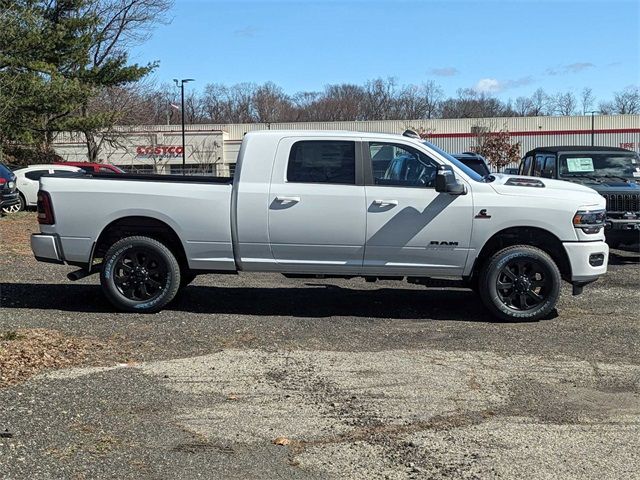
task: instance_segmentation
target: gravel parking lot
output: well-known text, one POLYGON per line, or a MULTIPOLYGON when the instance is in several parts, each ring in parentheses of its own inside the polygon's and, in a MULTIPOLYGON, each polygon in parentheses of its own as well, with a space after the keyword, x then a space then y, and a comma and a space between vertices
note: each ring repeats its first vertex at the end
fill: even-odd
POLYGON ((32 213, 0 219, 2 254, 0 261, 0 333, 44 328, 89 345, 86 355, 69 368, 45 370, 23 382, 0 388, 0 477, 9 479, 94 478, 582 478, 640 478, 640 255, 635 251, 612 251, 610 273, 576 298, 565 287, 556 315, 542 322, 498 323, 488 316, 471 290, 427 288, 396 282, 365 283, 361 280, 291 280, 275 275, 201 276, 163 312, 151 315, 115 313, 101 294, 96 276, 73 283, 64 277, 71 268, 34 262, 25 246, 29 232, 35 229, 32 213))

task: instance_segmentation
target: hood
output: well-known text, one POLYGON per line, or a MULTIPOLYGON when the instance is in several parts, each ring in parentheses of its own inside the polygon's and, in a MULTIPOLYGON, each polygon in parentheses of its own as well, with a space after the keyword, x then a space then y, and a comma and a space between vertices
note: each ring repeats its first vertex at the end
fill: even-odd
POLYGON ((489 184, 498 194, 507 195, 537 197, 554 198, 565 200, 570 197, 580 203, 586 205, 592 204, 597 205, 604 201, 603 197, 593 189, 582 185, 566 181, 543 178, 501 174, 493 174, 495 180, 489 184), (512 185, 506 184, 510 179, 519 180, 528 180, 545 186, 543 187, 512 185))

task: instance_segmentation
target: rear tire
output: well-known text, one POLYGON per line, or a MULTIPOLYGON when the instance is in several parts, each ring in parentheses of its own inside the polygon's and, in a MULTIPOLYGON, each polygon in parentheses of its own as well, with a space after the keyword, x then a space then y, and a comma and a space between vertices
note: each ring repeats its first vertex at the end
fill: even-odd
POLYGON ((26 205, 26 203, 22 194, 18 194, 19 202, 16 204, 11 206, 2 208, 3 213, 7 214, 11 214, 16 213, 25 209, 26 205))
POLYGON ((118 309, 131 312, 150 313, 159 311, 175 297, 181 282, 180 267, 173 253, 162 243, 152 238, 140 236, 134 236, 121 239, 112 245, 104 256, 103 267, 100 274, 101 285, 108 300, 118 309))
POLYGON ((550 256, 546 252, 534 247, 522 245, 508 247, 494 254, 482 269, 479 280, 479 294, 482 301, 491 313, 498 318, 505 321, 538 320, 547 316, 556 305, 560 294, 561 277, 558 267, 550 256))

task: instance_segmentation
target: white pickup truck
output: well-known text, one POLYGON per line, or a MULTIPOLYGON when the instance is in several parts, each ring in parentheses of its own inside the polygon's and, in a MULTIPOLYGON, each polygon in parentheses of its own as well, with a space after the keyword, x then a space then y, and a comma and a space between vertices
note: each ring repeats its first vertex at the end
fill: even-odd
POLYGON ((408 136, 328 131, 271 131, 247 134, 242 142, 234 180, 226 178, 154 175, 82 175, 42 178, 38 202, 40 233, 32 235, 31 246, 37 260, 77 265, 82 269, 68 275, 71 280, 99 271, 104 294, 119 309, 142 312, 158 311, 199 273, 278 272, 291 277, 363 277, 368 280, 394 279, 426 284, 433 278, 456 278, 477 292, 488 309, 500 319, 536 319, 546 316, 558 301, 561 279, 572 283, 574 295, 607 271, 608 250, 603 233, 605 199, 589 188, 561 181, 496 174, 482 177, 434 145, 408 136))

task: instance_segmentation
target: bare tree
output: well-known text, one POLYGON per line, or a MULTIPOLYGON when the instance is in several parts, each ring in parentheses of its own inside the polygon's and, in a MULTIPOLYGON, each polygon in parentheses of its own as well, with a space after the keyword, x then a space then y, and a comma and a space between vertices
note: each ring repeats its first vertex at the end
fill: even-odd
POLYGON ((290 100, 282 88, 276 85, 272 82, 268 82, 260 86, 255 90, 253 101, 256 121, 262 123, 268 123, 282 121, 287 121, 291 115, 292 105, 290 100))
POLYGON ((88 11, 101 20, 97 27, 99 34, 95 36, 96 41, 92 49, 92 66, 101 66, 114 55, 148 39, 153 29, 160 23, 168 23, 169 19, 166 15, 173 5, 173 0, 96 0, 89 3, 88 11))
POLYGON ((396 104, 395 113, 397 118, 416 119, 433 118, 439 110, 443 95, 442 90, 435 82, 431 81, 418 86, 414 85, 409 85, 402 88, 396 100, 396 104))
POLYGON ((527 116, 539 116, 547 114, 549 107, 550 99, 548 95, 540 87, 530 96, 530 108, 527 116))
POLYGON ((506 116, 514 114, 510 107, 499 100, 485 93, 478 92, 473 89, 459 89, 457 92, 457 98, 452 98, 445 100, 442 104, 442 118, 476 118, 506 116))
POLYGON ((201 123, 205 121, 206 119, 203 106, 202 99, 195 91, 191 90, 185 96, 185 123, 190 124, 201 123))
POLYGON ((395 99, 396 81, 392 78, 383 79, 379 78, 366 83, 364 88, 365 92, 363 107, 363 114, 367 120, 382 120, 393 119, 395 111, 395 99))
POLYGON ((577 101, 575 95, 571 92, 567 92, 563 93, 559 93, 554 96, 552 100, 553 109, 553 113, 563 116, 569 116, 575 114, 576 109, 577 105, 577 101))
POLYGON ((428 119, 435 118, 440 112, 442 101, 444 97, 444 93, 441 87, 432 80, 421 85, 419 92, 424 101, 426 111, 424 117, 428 119))
POLYGON ((588 111, 592 110, 595 100, 595 98, 592 89, 586 86, 582 91, 580 96, 580 100, 582 108, 583 115, 586 115, 588 111))
POLYGON ((533 109, 533 103, 531 99, 526 97, 521 96, 516 98, 513 105, 513 109, 515 113, 519 116, 530 116, 533 109))
POLYGON ((630 86, 621 91, 615 93, 612 101, 600 103, 599 107, 601 112, 605 114, 640 114, 640 87, 634 86, 630 86))
POLYGON ((215 173, 215 167, 222 159, 222 150, 221 145, 218 141, 205 137, 199 142, 193 145, 189 158, 193 160, 196 167, 196 174, 203 175, 209 175, 215 173))

